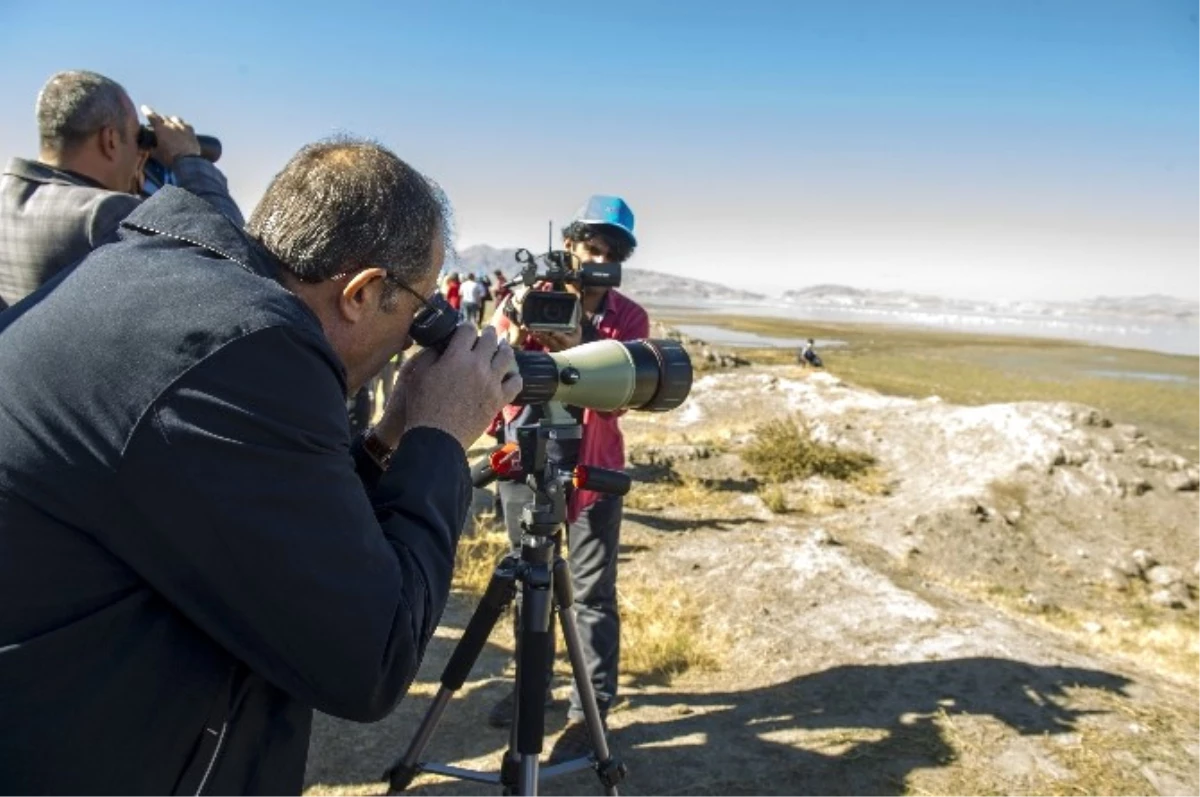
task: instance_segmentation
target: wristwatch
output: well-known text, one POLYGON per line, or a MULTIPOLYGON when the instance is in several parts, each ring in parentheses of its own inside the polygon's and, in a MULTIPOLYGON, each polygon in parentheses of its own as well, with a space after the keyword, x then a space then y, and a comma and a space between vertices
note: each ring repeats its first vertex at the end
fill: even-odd
POLYGON ((363 449, 383 471, 387 470, 395 450, 382 441, 375 433, 375 428, 371 427, 364 434, 362 439, 363 449))

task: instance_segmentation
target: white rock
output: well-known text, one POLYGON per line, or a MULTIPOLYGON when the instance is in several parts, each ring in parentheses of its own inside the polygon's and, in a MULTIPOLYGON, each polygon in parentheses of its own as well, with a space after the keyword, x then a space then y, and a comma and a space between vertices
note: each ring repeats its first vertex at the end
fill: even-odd
POLYGON ((1180 609, 1186 607, 1186 603, 1174 592, 1170 589, 1158 589, 1150 595, 1149 599, 1152 604, 1166 608, 1173 608, 1180 609))
POLYGON ((1148 569, 1145 573, 1146 579, 1149 583, 1156 585, 1165 587, 1183 580, 1183 572, 1177 568, 1162 565, 1158 565, 1148 569))
POLYGON ((1141 572, 1144 573, 1153 567, 1158 564, 1158 560, 1148 551, 1144 549, 1137 549, 1132 552, 1131 559, 1141 572))
POLYGON ((1185 472, 1176 472, 1170 474, 1164 478, 1164 483, 1168 490, 1179 492, 1193 492, 1200 489, 1200 482, 1195 475, 1185 472))
POLYGON ((1110 566, 1101 571, 1101 579, 1103 583, 1112 589, 1122 592, 1128 590, 1130 575, 1124 572, 1116 567, 1110 566))

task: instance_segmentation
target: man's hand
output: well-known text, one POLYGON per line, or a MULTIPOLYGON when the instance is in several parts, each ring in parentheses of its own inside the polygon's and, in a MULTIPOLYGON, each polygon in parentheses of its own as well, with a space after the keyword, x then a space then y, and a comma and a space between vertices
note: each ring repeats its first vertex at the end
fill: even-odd
POLYGON ((376 433, 384 443, 394 447, 407 429, 423 426, 441 429, 457 439, 465 450, 483 433, 498 412, 518 395, 522 387, 522 380, 515 368, 515 354, 507 341, 498 341, 495 329, 486 326, 478 337, 470 324, 458 327, 441 357, 429 349, 404 363, 376 433))
POLYGON ((554 352, 560 351, 580 345, 582 341, 582 327, 577 325, 573 331, 569 332, 543 331, 529 333, 533 338, 548 350, 554 352))
POLYGON ((201 149, 192 127, 177 116, 165 118, 147 106, 142 106, 142 111, 157 136, 157 146, 153 152, 154 158, 168 167, 172 167, 176 159, 185 156, 200 155, 201 149))

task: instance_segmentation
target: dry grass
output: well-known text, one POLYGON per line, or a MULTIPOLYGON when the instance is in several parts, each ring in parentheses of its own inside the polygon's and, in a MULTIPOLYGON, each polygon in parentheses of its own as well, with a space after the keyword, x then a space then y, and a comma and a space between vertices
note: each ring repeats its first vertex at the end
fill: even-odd
POLYGON ((482 595, 498 563, 510 551, 511 546, 507 533, 493 525, 489 526, 480 521, 477 533, 463 536, 459 541, 451 589, 474 596, 482 595))
POLYGON ((789 508, 787 497, 782 489, 779 485, 772 485, 760 488, 759 495, 765 505, 772 513, 779 514, 783 514, 788 512, 789 508))
POLYGON ((1053 604, 1045 605, 1026 601, 1024 590, 1010 586, 975 582, 954 582, 955 589, 980 600, 1008 615, 1030 620, 1083 642, 1092 649, 1120 657, 1144 669, 1194 684, 1200 665, 1200 623, 1195 612, 1178 613, 1156 608, 1147 604, 1145 595, 1137 594, 1113 604, 1109 614, 1084 616, 1075 610, 1053 604))
POLYGON ((658 512, 671 508, 686 508, 689 512, 698 513, 713 517, 723 517, 739 511, 731 504, 729 491, 715 488, 710 481, 687 474, 681 474, 671 471, 658 481, 635 483, 629 494, 625 497, 624 506, 629 509, 648 512, 658 512))
POLYGON ((1022 783, 1014 783, 1012 778, 997 771, 996 755, 1020 735, 993 718, 952 716, 941 710, 934 719, 943 739, 954 750, 953 761, 935 771, 912 774, 905 790, 910 794, 1010 794, 1015 793, 1057 795, 1130 795, 1158 793, 1158 787, 1145 776, 1144 763, 1164 760, 1166 740, 1176 738, 1179 728, 1196 727, 1198 719, 1195 709, 1177 709, 1161 703, 1143 707, 1124 697, 1101 690, 1081 688, 1073 691, 1072 699, 1086 702, 1088 709, 1114 721, 1080 720, 1072 734, 1059 738, 1058 744, 1049 746, 1030 740, 1042 750, 1050 766, 1032 767, 1022 783))
POLYGON ((849 480, 867 473, 876 460, 864 452, 845 450, 814 440, 804 420, 785 419, 765 422, 754 429, 754 438, 741 453, 742 458, 752 470, 770 483, 777 484, 819 475, 841 480, 849 480))
MULTIPOLYGON (((719 664, 710 652, 711 642, 702 633, 702 612, 691 595, 678 586, 649 584, 641 580, 631 579, 619 585, 619 602, 622 624, 622 673, 636 676, 673 677, 689 670, 711 670, 719 664)), ((493 526, 482 528, 477 534, 462 537, 458 550, 452 588, 473 597, 482 595, 497 564, 510 549, 507 533, 493 526)))
POLYGON ((628 580, 618 587, 618 598, 621 615, 621 669, 624 674, 671 678, 691 670, 715 670, 720 664, 711 651, 721 648, 704 633, 702 611, 691 594, 677 584, 649 584, 640 580, 628 580))

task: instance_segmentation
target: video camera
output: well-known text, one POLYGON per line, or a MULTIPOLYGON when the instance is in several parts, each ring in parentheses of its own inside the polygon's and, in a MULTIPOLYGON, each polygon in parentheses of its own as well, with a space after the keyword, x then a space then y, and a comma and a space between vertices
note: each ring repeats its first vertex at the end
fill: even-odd
POLYGON ((512 283, 527 287, 519 312, 511 303, 505 310, 509 319, 532 331, 572 332, 579 325, 581 311, 578 297, 565 289, 569 283, 583 287, 620 287, 622 268, 620 263, 580 263, 569 251, 553 250, 539 257, 535 256, 526 249, 519 249, 515 255, 516 261, 524 266, 512 283), (552 290, 531 290, 536 283, 549 284, 552 290))
MULTIPOLYGON (((169 167, 150 156, 143 168, 144 177, 141 191, 144 196, 150 196, 165 185, 177 185, 175 175, 169 167)), ((218 161, 222 153, 222 144, 216 137, 207 135, 197 135, 196 137, 201 149, 200 156, 213 163, 218 161)), ((151 151, 157 147, 157 136, 153 129, 146 125, 140 125, 137 136, 137 145, 140 150, 151 151)))

